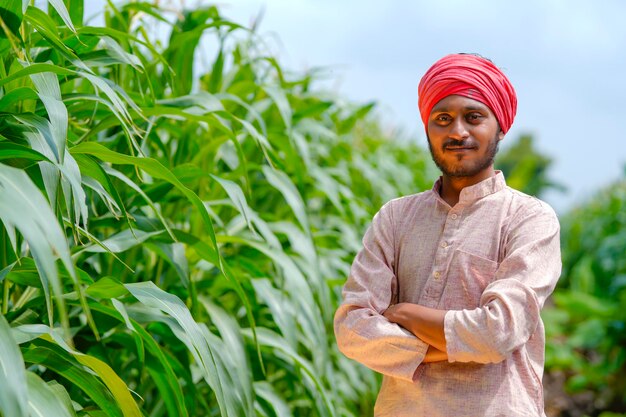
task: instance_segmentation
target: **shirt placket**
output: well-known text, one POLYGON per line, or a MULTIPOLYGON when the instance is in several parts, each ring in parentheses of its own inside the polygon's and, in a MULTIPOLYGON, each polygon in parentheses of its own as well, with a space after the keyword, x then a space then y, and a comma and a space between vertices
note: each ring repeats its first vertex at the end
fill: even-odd
POLYGON ((438 306, 446 284, 447 278, 447 267, 449 263, 449 258, 453 250, 454 238, 460 224, 462 214, 462 210, 456 206, 448 212, 439 243, 436 250, 432 270, 420 297, 419 304, 427 307, 434 308, 438 306))

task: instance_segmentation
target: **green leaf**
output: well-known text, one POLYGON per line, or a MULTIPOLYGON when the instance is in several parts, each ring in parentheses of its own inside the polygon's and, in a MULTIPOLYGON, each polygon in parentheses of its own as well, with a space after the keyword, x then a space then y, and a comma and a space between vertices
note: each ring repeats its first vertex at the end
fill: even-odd
MULTIPOLYGON (((218 255, 211 247, 195 236, 176 229, 175 234, 177 240, 186 244, 200 257, 211 264, 217 266, 219 261, 218 255)), ((252 307, 248 298, 241 284, 237 278, 233 273, 227 263, 224 261, 221 266, 221 272, 235 290, 237 294, 243 302, 248 320, 252 329, 253 335, 256 328, 256 323, 252 307)), ((263 365, 258 344, 257 349, 262 368, 263 365)))
POLYGON ((5 52, 6 51, 11 48, 11 43, 8 37, 12 36, 20 39, 19 30, 25 9, 25 7, 28 3, 28 0, 5 0, 1 6, 0 4, 0 20, 7 29, 9 33, 7 34, 4 29, 0 27, 0 56, 4 56, 5 52))
POLYGON ((59 374, 74 386, 81 390, 99 407, 105 412, 107 417, 123 417, 124 415, 118 406, 107 388, 93 372, 88 371, 69 354, 62 349, 44 341, 45 342, 39 342, 34 346, 30 347, 24 354, 24 358, 26 362, 45 367, 59 374))
MULTIPOLYGON (((308 264, 312 267, 318 264, 318 257, 315 246, 310 233, 306 233, 296 223, 288 221, 279 221, 277 222, 272 222, 270 228, 275 233, 282 233, 288 238, 291 249, 296 253, 308 264)), ((317 274, 316 272, 313 277, 317 274)))
POLYGON ((211 176, 225 191, 235 207, 244 218, 249 229, 254 233, 257 233, 251 222, 251 218, 253 217, 253 210, 249 207, 244 194, 238 184, 232 181, 218 177, 218 176, 211 174, 211 176))
POLYGON ((269 403, 272 407, 277 417, 292 417, 292 414, 290 410, 289 406, 285 400, 281 397, 270 383, 266 381, 254 381, 254 387, 255 393, 269 403))
POLYGON ((105 276, 101 278, 95 282, 86 289, 86 294, 93 297, 107 299, 115 298, 123 296, 128 294, 128 290, 118 281, 112 277, 105 276))
POLYGON ((205 113, 224 111, 224 108, 218 97, 205 91, 201 91, 196 93, 177 97, 169 99, 164 99, 157 101, 160 105, 189 108, 194 107, 198 107, 205 113))
MULTIPOLYGON (((261 127, 261 130, 264 135, 267 135, 267 131, 266 124, 262 116, 255 108, 238 96, 230 93, 221 92, 214 95, 214 97, 218 98, 221 102, 228 101, 232 101, 247 110, 248 116, 246 119, 251 118, 261 127)), ((251 84, 255 85, 254 83, 251 84)))
POLYGON ((115 59, 115 62, 122 64, 127 64, 135 68, 139 72, 143 72, 143 65, 137 56, 128 53, 112 38, 108 36, 102 36, 101 40, 104 44, 109 54, 109 56, 115 59))
POLYGON ((568 291, 554 294, 555 301, 558 307, 568 310, 572 314, 580 318, 597 317, 609 318, 614 317, 618 307, 616 304, 602 300, 592 295, 576 291, 568 291))
POLYGON ((62 174, 61 178, 61 182, 65 204, 68 214, 68 218, 74 219, 74 225, 78 225, 87 223, 88 211, 86 203, 86 195, 82 186, 82 180, 79 167, 72 155, 65 148, 65 155, 63 164, 59 168, 62 174), (71 210, 72 206, 74 210, 71 210))
POLYGON ((121 409, 124 417, 143 417, 143 416, 131 394, 129 389, 119 376, 104 362, 92 356, 80 354, 75 356, 80 363, 88 367, 95 372, 109 389, 115 398, 117 403, 121 409))
POLYGON ((4 96, 0 98, 0 112, 5 112, 14 113, 15 111, 9 108, 16 103, 22 102, 25 100, 37 100, 39 97, 36 91, 29 87, 18 87, 7 92, 4 96))
POLYGON ((105 170, 95 159, 85 155, 78 154, 73 156, 79 168, 83 183, 96 191, 109 207, 110 211, 115 213, 115 210, 121 211, 123 216, 128 220, 128 215, 124 204, 117 190, 114 186, 109 176, 105 170))
POLYGON ((298 307, 298 324, 302 326, 304 330, 304 335, 308 340, 311 347, 320 343, 324 344, 326 339, 324 326, 320 319, 322 315, 316 303, 313 294, 305 277, 297 266, 290 257, 281 250, 277 250, 270 248, 261 242, 234 236, 220 236, 219 240, 223 242, 243 244, 252 247, 265 255, 269 258, 278 266, 282 269, 284 278, 283 284, 287 294, 292 298, 292 302, 298 307))
MULTIPOLYGON (((149 41, 145 41, 131 34, 108 27, 83 26, 85 27, 79 27, 77 31, 79 35, 93 35, 99 38, 109 37, 116 40, 118 43, 130 42, 134 42, 147 48, 150 52, 155 61, 160 62, 170 73, 173 71, 165 59, 157 50, 154 44, 149 41)), ((126 59, 129 59, 136 63, 136 61, 129 56, 136 57, 133 55, 126 55, 126 59)), ((155 5, 143 3, 148 8, 154 7, 155 5)), ((125 6, 139 5, 138 3, 132 3, 125 6)), ((167 24, 169 24, 169 22, 161 17, 167 24)), ((83 1, 81 0, 70 0, 73 1, 83 1)))
POLYGON ((374 101, 359 107, 348 117, 342 121, 339 130, 340 134, 346 133, 353 129, 357 121, 364 119, 366 115, 370 113, 372 109, 377 105, 374 101))
POLYGON ((65 391, 63 387, 57 383, 54 389, 47 384, 38 376, 32 372, 27 372, 28 394, 28 404, 30 412, 30 417, 75 417, 76 415, 70 403, 68 408, 68 405, 59 394, 58 389, 65 391))
MULTIPOLYGON (((144 199, 150 208, 154 211, 161 222, 165 229, 173 240, 177 240, 176 239, 169 226, 167 221, 164 217, 162 213, 161 208, 156 206, 152 200, 148 196, 140 187, 122 173, 109 166, 105 166, 104 169, 107 174, 113 177, 117 178, 123 182, 144 199)), ((112 192, 114 189, 112 186, 112 192)))
POLYGON ((84 0, 65 0, 66 2, 67 8, 70 15, 71 19, 75 26, 82 26, 83 24, 84 4, 84 0))
POLYGON ((87 69, 87 68, 70 48, 65 45, 59 36, 55 22, 45 13, 41 10, 33 6, 29 6, 24 15, 24 20, 30 23, 37 29, 38 33, 54 46, 57 51, 64 56, 78 68, 87 69))
POLYGON ((79 144, 71 149, 71 154, 86 154, 94 156, 104 161, 116 164, 124 164, 133 165, 145 171, 153 177, 165 180, 173 185, 183 193, 198 210, 205 224, 219 261, 221 262, 213 225, 205 206, 195 193, 183 185, 177 177, 169 170, 157 161, 150 158, 129 156, 112 151, 97 143, 89 142, 79 144))
POLYGON ((272 161, 269 155, 272 153, 272 149, 271 145, 267 139, 263 134, 259 133, 257 129, 249 122, 245 120, 241 119, 235 117, 234 119, 242 125, 247 134, 253 138, 261 148, 268 163, 272 166, 272 161))
POLYGON ((224 43, 221 39, 218 54, 213 64, 210 77, 209 82, 207 87, 209 91, 215 92, 219 92, 221 88, 222 81, 224 69, 225 56, 224 55, 224 43))
POLYGON ((184 245, 177 243, 170 244, 162 243, 147 243, 145 246, 153 251, 172 266, 176 272, 182 283, 185 288, 189 288, 189 273, 188 262, 186 257, 184 245))
POLYGON ((142 243, 151 237, 160 234, 161 231, 147 232, 137 229, 125 229, 120 232, 102 241, 102 246, 98 244, 93 244, 85 247, 78 252, 100 253, 107 252, 116 253, 123 252, 142 243))
POLYGON ((35 162, 44 161, 52 163, 47 157, 36 151, 30 148, 20 145, 8 142, 0 142, 0 160, 4 160, 6 164, 6 160, 19 159, 23 159, 28 161, 35 162))
POLYGON ((297 329, 295 321, 296 312, 294 310, 294 304, 286 293, 282 292, 278 289, 273 287, 270 280, 266 279, 254 279, 252 283, 258 298, 266 303, 270 310, 274 321, 280 330, 287 343, 295 349, 297 346, 297 329))
POLYGON ((204 329, 194 320, 189 311, 179 298, 160 289, 151 282, 141 282, 124 285, 136 299, 137 298, 144 306, 164 313, 175 321, 163 320, 172 330, 177 337, 186 345, 202 372, 203 377, 216 394, 219 406, 223 415, 236 417, 240 404, 231 387, 222 385, 225 380, 221 377, 225 372, 223 364, 219 362, 207 336, 208 330, 204 329))
POLYGON ((105 102, 120 122, 122 122, 127 130, 134 124, 127 107, 131 107, 137 114, 142 115, 141 111, 134 101, 122 90, 117 86, 107 79, 92 74, 84 71, 79 71, 78 74, 86 79, 97 89, 101 90, 109 100, 109 102, 105 102))
POLYGON ((288 100, 284 90, 276 86, 264 86, 263 89, 272 99, 277 107, 287 130, 291 129, 292 112, 291 107, 288 100))
POLYGON ((68 123, 68 114, 67 109, 62 101, 60 87, 58 80, 55 74, 51 73, 35 73, 30 76, 36 88, 38 95, 46 110, 50 126, 56 149, 58 150, 59 162, 62 164, 65 151, 68 123))
MULTIPOLYGON (((117 374, 112 370, 110 366, 101 360, 93 356, 84 354, 73 349, 62 340, 55 330, 38 325, 32 326, 24 325, 13 330, 21 333, 32 338, 38 337, 61 348, 66 352, 72 355, 73 360, 90 369, 108 389, 121 410, 124 417, 143 417, 127 386, 117 374)), ((96 397, 102 399, 101 394, 96 397)), ((55 371, 60 372, 56 368, 55 371)))
POLYGON ((311 166, 309 173, 315 181, 317 188, 328 197, 329 200, 332 204, 343 217, 345 217, 345 209, 341 202, 341 194, 339 188, 339 183, 327 172, 321 166, 311 166))
MULTIPOLYGON (((24 135, 33 149, 41 153, 54 162, 60 163, 62 156, 51 127, 49 120, 37 115, 21 115, 14 115, 14 118, 32 129, 25 129, 24 135)), ((64 141, 63 148, 65 145, 64 141)))
MULTIPOLYGON (((62 0, 48 0, 49 4, 52 5, 62 20, 65 24, 72 32, 76 33, 76 30, 74 26, 68 10, 66 6, 62 0)), ((74 5, 75 9, 79 5, 77 1, 74 5)))
POLYGON ((81 185, 80 171, 73 157, 66 152, 65 145, 65 139, 62 140, 63 144, 62 150, 58 146, 53 131, 53 127, 47 119, 34 115, 21 115, 14 118, 31 127, 23 133, 32 148, 46 156, 53 163, 41 162, 40 167, 46 190, 51 206, 57 206, 56 199, 59 182, 61 183, 69 218, 74 218, 77 226, 82 218, 86 222, 87 214, 86 197, 81 185), (71 207, 74 209, 72 217, 71 207))
POLYGON ((23 359, 17 344, 14 339, 11 333, 11 329, 4 316, 0 314, 0 387, 0 413, 5 416, 28 417, 27 411, 28 393, 27 387, 26 372, 23 359))
POLYGON ((62 322, 67 330, 69 325, 62 295, 62 289, 55 263, 56 256, 60 257, 64 265, 76 281, 73 265, 69 255, 69 250, 64 234, 48 204, 40 192, 25 173, 17 169, 0 164, 0 217, 4 224, 16 228, 29 244, 31 252, 41 275, 50 320, 53 321, 52 306, 52 300, 49 293, 49 286, 51 286, 56 297, 62 322))
POLYGON ((310 228, 308 218, 303 200, 298 190, 286 173, 277 169, 273 169, 266 165, 263 165, 263 173, 270 184, 279 190, 293 211, 301 226, 305 233, 310 234, 310 228))
POLYGON ((59 75, 73 75, 77 73, 73 70, 48 63, 32 63, 24 68, 13 73, 4 78, 0 79, 0 86, 2 86, 17 79, 35 74, 50 72, 59 75))
MULTIPOLYGON (((323 384, 322 380, 315 370, 311 363, 304 358, 288 345, 282 337, 269 329, 261 327, 257 329, 259 343, 263 346, 270 347, 282 352, 297 365, 303 369, 306 374, 310 377, 313 382, 316 389, 315 393, 321 395, 322 401, 322 405, 319 409, 319 415, 324 416, 335 416, 335 411, 326 389, 323 384)), ((251 337, 251 333, 247 329, 243 329, 244 336, 251 337)))
POLYGON ((236 320, 223 309, 213 302, 207 297, 201 296, 200 301, 210 315, 212 321, 216 326, 227 349, 221 352, 229 363, 227 369, 243 403, 243 410, 246 415, 254 415, 253 392, 252 381, 249 376, 251 372, 248 358, 245 351, 243 338, 241 334, 241 330, 236 320))
MULTIPOLYGON (((146 366, 151 375, 155 378, 163 399, 168 409, 170 415, 185 417, 188 415, 179 378, 175 373, 170 364, 166 356, 167 351, 159 346, 151 335, 135 321, 129 318, 125 310, 122 303, 116 300, 112 300, 115 310, 100 304, 90 304, 91 309, 115 318, 131 326, 133 332, 137 334, 150 354, 146 362, 146 366)), ((122 290, 127 293, 126 289, 122 286, 122 290)))

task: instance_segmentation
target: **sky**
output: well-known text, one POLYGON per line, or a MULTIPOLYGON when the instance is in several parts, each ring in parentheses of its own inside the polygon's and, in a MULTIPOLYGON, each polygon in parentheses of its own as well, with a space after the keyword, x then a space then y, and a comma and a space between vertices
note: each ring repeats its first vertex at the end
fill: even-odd
MULTIPOLYGON (((512 140, 525 133, 533 134, 538 149, 554 159, 550 177, 568 188, 566 193, 551 192, 543 197, 561 214, 580 202, 589 201, 595 191, 626 175, 626 24, 626 2, 619 0, 532 0, 522 1, 480 0, 473 1, 371 0, 223 0, 217 3, 223 16, 247 26, 260 17, 257 32, 274 44, 282 66, 294 71, 302 71, 315 67, 325 67, 331 78, 331 86, 339 95, 356 102, 378 101, 378 112, 387 125, 397 127, 426 146, 426 141, 417 106, 417 85, 423 73, 440 57, 454 52, 475 52, 489 58, 506 73, 518 93, 518 110, 515 122, 504 140, 512 140)), ((86 0, 86 14, 101 8, 102 0, 86 0)), ((198 0, 182 2, 188 7, 209 2, 198 0)))

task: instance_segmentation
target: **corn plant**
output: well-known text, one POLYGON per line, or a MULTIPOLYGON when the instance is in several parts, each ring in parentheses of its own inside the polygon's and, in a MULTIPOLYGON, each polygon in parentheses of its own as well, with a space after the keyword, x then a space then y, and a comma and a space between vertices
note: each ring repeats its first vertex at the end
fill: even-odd
POLYGON ((424 153, 419 146, 388 139, 371 113, 374 104, 354 105, 316 88, 316 72, 300 74, 285 71, 255 32, 223 17, 216 7, 167 12, 154 3, 107 4, 104 27, 83 25, 83 0, 49 1, 46 11, 21 0, 8 0, 0 5, 0 287, 0 416, 358 416, 371 414, 378 381, 371 372, 339 355, 332 336, 332 317, 360 237, 373 214, 386 200, 431 186, 424 153), (207 41, 216 53, 206 69, 196 59, 207 41))

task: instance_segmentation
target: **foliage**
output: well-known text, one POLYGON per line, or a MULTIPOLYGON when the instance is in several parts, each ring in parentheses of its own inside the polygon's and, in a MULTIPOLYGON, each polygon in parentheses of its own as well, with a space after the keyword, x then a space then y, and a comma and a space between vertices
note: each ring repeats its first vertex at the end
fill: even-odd
POLYGON ((587 391, 593 392, 592 412, 598 410, 626 412, 626 383, 623 376, 626 371, 626 257, 626 179, 622 179, 599 192, 588 202, 573 210, 562 219, 563 274, 554 297, 556 308, 545 310, 549 343, 546 350, 546 365, 549 370, 564 372, 568 377, 566 387, 571 394, 587 391))
POLYGON ((544 191, 550 189, 554 189, 560 191, 565 191, 564 187, 548 177, 548 171, 552 164, 553 160, 535 148, 533 136, 528 134, 524 134, 499 153, 495 162, 496 167, 504 172, 507 182, 507 184, 516 189, 531 195, 541 197, 544 191))
POLYGON ((377 382, 373 374, 337 353, 332 335, 332 315, 363 229, 384 200, 428 188, 424 152, 418 146, 388 141, 369 115, 372 105, 356 106, 314 89, 315 74, 287 74, 253 32, 224 18, 214 6, 173 14, 145 1, 107 7, 104 27, 83 26, 82 0, 49 1, 48 12, 18 0, 0 5, 0 172, 0 282, 2 288, 0 338, 0 416, 34 416, 46 409, 46 416, 357 416, 370 414, 377 382), (194 57, 205 41, 216 50, 210 68, 203 70, 194 57), (168 32, 169 39, 148 36, 168 32))

